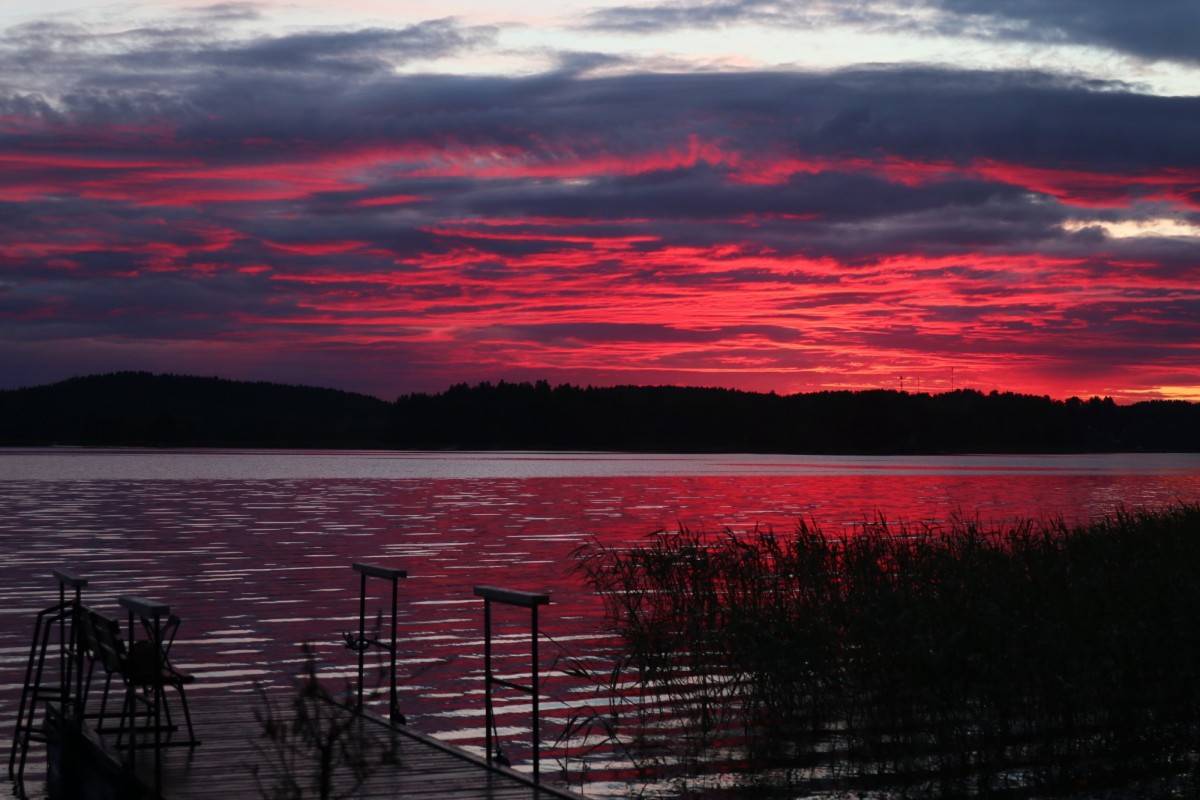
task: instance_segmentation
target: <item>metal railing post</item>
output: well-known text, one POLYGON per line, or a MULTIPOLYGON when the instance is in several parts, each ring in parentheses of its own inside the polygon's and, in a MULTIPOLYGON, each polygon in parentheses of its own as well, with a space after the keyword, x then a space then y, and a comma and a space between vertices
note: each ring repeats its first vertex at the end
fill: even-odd
POLYGON ((361 569, 359 564, 354 564, 353 568, 360 572, 360 594, 357 657, 357 708, 360 713, 363 707, 364 685, 365 653, 366 647, 365 642, 366 590, 367 572, 361 569))
POLYGON ((73 598, 71 602, 71 624, 68 638, 63 628, 65 617, 60 618, 60 642, 61 706, 65 715, 68 701, 71 697, 71 674, 75 676, 72 710, 74 719, 77 723, 82 723, 83 717, 84 690, 83 649, 80 641, 79 618, 82 606, 82 589, 88 585, 88 581, 74 576, 64 570, 52 569, 51 573, 59 585, 59 603, 64 609, 67 605, 66 588, 73 589, 73 598))
MULTIPOLYGON (((383 567, 356 562, 351 565, 360 576, 359 630, 356 640, 346 642, 358 652, 358 666, 357 707, 361 713, 363 706, 365 662, 365 650, 372 645, 390 652, 389 705, 389 721, 393 724, 405 724, 404 715, 399 711, 397 673, 398 580, 407 577, 407 570, 383 567), (388 644, 383 642, 377 637, 367 637, 365 628, 366 606, 366 589, 368 577, 385 579, 391 582, 391 630, 388 644)), ((352 635, 347 634, 348 641, 352 635)))
POLYGON ((538 604, 531 605, 531 660, 532 716, 533 773, 535 782, 540 782, 540 749, 539 670, 538 630, 538 604))
POLYGON ((492 763, 495 750, 495 724, 492 685, 493 681, 491 641, 491 599, 485 595, 484 600, 484 650, 485 672, 485 740, 486 758, 488 765, 492 763))
POLYGON ((538 628, 538 607, 550 603, 549 595, 505 589, 493 586, 475 586, 474 594, 484 599, 484 610, 485 734, 486 760, 489 765, 502 756, 495 731, 495 719, 493 697, 493 686, 500 685, 532 696, 532 749, 534 782, 540 782, 540 726, 538 628), (491 605, 493 601, 515 606, 529 608, 531 612, 531 684, 526 686, 495 676, 492 665, 492 628, 491 605))
POLYGON ((394 724, 401 715, 398 706, 398 693, 396 667, 397 663, 398 580, 393 578, 391 582, 392 587, 391 608, 391 636, 389 649, 390 653, 389 720, 394 724))

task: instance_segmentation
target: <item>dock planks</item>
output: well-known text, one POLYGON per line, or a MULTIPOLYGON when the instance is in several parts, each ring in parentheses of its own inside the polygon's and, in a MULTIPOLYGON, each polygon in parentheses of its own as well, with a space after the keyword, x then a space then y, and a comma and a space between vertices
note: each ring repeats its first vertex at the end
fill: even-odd
MULTIPOLYGON (((510 769, 487 765, 482 758, 402 726, 392 727, 382 719, 370 715, 358 717, 355 724, 363 726, 363 732, 393 751, 397 762, 380 764, 352 796, 359 798, 444 798, 448 800, 579 800, 582 796, 548 785, 535 785, 529 777, 510 769)), ((175 746, 162 748, 162 800, 211 800, 256 800, 264 796, 252 773, 254 763, 263 764, 270 743, 263 738, 261 724, 255 719, 254 710, 262 707, 260 696, 243 693, 189 693, 196 732, 201 743, 197 747, 175 746)), ((135 769, 140 782, 149 789, 155 785, 154 750, 138 748, 135 769)), ((300 777, 306 796, 318 796, 310 787, 315 764, 304 764, 310 771, 300 777)), ((351 777, 338 772, 339 796, 352 786, 351 777)), ((105 734, 99 739, 111 754, 113 735, 105 734)), ((273 698, 281 708, 289 699, 283 692, 273 698)), ((332 712, 352 717, 351 711, 330 705, 332 712)))

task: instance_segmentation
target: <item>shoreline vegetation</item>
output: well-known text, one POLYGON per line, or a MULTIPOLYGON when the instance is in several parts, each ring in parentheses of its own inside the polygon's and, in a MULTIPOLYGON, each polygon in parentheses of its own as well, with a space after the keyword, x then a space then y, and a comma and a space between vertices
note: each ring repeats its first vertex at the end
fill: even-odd
POLYGON ((875 454, 1138 452, 1200 452, 1200 404, 1163 399, 1119 406, 1107 398, 1056 400, 1046 397, 964 389, 937 394, 881 390, 824 392, 790 395, 675 386, 552 387, 548 382, 459 384, 437 394, 409 393, 392 402, 340 390, 143 372, 124 372, 75 378, 44 386, 0 391, 0 446, 97 446, 533 450, 875 454))
POLYGON ((648 782, 684 763, 692 774, 739 772, 743 784, 730 796, 795 797, 797 791, 879 797, 1196 797, 1200 782, 1200 504, 1151 511, 1120 511, 1087 525, 1027 521, 989 529, 966 519, 944 527, 893 525, 880 518, 847 535, 829 536, 804 522, 786 536, 767 530, 706 536, 686 529, 655 534, 632 549, 589 543, 576 551, 579 572, 605 600, 608 617, 622 647, 607 680, 624 705, 573 720, 575 729, 620 742, 641 761, 648 782))

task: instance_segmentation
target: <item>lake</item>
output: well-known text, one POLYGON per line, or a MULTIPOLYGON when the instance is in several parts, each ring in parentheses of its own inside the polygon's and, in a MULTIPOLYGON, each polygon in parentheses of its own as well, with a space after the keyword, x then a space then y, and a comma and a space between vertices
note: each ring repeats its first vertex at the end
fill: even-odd
MULTIPOLYGON (((168 603, 184 619, 175 659, 199 676, 192 693, 244 691, 252 702, 255 685, 285 685, 301 658, 301 645, 312 643, 323 676, 337 686, 351 673, 355 656, 341 645, 342 633, 357 627, 359 579, 349 566, 359 561, 409 570, 401 586, 401 706, 413 726, 474 748, 482 740, 482 605, 471 589, 482 583, 551 594, 541 618, 544 709, 560 720, 582 706, 603 701, 592 688, 556 675, 570 657, 603 666, 603 649, 596 646, 603 606, 571 572, 573 549, 593 539, 616 545, 681 525, 712 532, 768 526, 787 532, 803 517, 829 532, 843 532, 879 514, 891 521, 940 524, 958 515, 997 523, 1029 517, 1083 521, 1115 510, 1200 501, 1200 454, 875 457, 498 452, 334 452, 15 449, 0 451, 0 538, 5 552, 0 578, 0 737, 10 739, 34 614, 57 597, 49 569, 59 566, 89 580, 86 602, 115 614, 117 594, 131 593, 168 603)), ((502 646, 519 673, 527 616, 498 614, 502 646)), ((515 698, 501 706, 501 728, 519 742, 528 737, 527 702, 515 698)), ((604 756, 597 756, 589 794, 620 796, 621 780, 604 778, 604 756)), ((385 587, 369 585, 371 618, 385 605, 385 587)))

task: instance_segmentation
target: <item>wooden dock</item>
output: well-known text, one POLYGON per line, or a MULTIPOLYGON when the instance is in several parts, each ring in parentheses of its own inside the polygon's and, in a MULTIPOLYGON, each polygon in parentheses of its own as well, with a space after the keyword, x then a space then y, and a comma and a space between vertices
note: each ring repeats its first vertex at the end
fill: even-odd
MULTIPOLYGON (((103 796, 124 797, 153 797, 156 781, 161 785, 161 800, 208 800, 216 796, 226 800, 250 800, 263 797, 283 775, 276 760, 280 751, 263 734, 263 726, 254 713, 264 708, 262 697, 252 694, 196 693, 188 698, 199 744, 193 747, 183 745, 160 747, 161 764, 155 765, 155 749, 138 747, 133 771, 138 787, 127 785, 103 796)), ((369 740, 374 748, 368 757, 374 767, 352 796, 360 798, 445 798, 449 800, 581 800, 582 796, 548 785, 535 784, 530 776, 498 765, 429 736, 371 715, 360 715, 330 703, 328 710, 354 726, 351 735, 369 740)), ((128 749, 116 750, 115 732, 98 733, 87 730, 86 757, 105 761, 99 771, 108 773, 115 785, 129 780, 128 749)), ((290 772, 307 797, 318 797, 316 758, 296 762, 290 772)), ((345 766, 333 771, 338 796, 349 791, 357 781, 345 766)), ((272 697, 277 709, 285 709, 292 698, 282 693, 272 697)))
POLYGON ((59 601, 38 613, 9 766, 18 796, 27 796, 27 759, 31 743, 46 742, 46 783, 50 796, 68 798, 84 796, 98 800, 245 800, 267 797, 447 798, 451 800, 576 800, 582 796, 539 782, 537 606, 549 603, 549 596, 482 586, 475 593, 484 598, 487 711, 487 753, 497 754, 493 762, 403 726, 396 697, 396 630, 397 584, 406 571, 355 563, 360 579, 359 632, 346 635, 348 645, 358 652, 357 696, 341 706, 321 687, 311 655, 295 688, 265 694, 248 689, 207 689, 173 666, 170 653, 180 621, 167 605, 129 594, 117 597, 126 623, 83 605, 81 595, 88 582, 59 569, 51 571, 59 586, 59 601), (490 611, 492 601, 531 609, 531 681, 528 688, 493 674, 490 611), (491 695, 493 684, 518 689, 532 695, 531 775, 501 765, 491 695), (362 714, 365 649, 380 649, 390 658, 389 707, 394 724, 368 712, 362 714), (367 578, 385 578, 391 591, 390 637, 366 636, 367 578))

